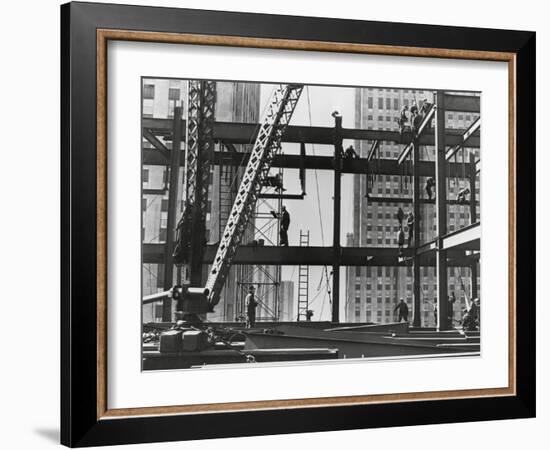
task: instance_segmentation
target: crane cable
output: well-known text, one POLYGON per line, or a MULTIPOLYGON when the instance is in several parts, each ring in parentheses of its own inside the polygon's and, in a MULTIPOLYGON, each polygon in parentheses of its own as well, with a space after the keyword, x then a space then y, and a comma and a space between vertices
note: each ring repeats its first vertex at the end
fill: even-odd
MULTIPOLYGON (((322 210, 321 206, 320 197, 318 177, 317 169, 314 169, 316 188, 318 208, 322 244, 324 247, 324 232, 322 216, 321 212, 322 210)), ((310 93, 309 86, 306 86, 308 111, 309 126, 312 126, 311 106, 310 93)), ((326 264, 323 268, 324 272, 327 285, 327 291, 330 303, 332 303, 330 291, 328 289, 329 283, 328 270, 326 264)), ((311 144, 313 156, 315 156, 315 145, 311 144)))

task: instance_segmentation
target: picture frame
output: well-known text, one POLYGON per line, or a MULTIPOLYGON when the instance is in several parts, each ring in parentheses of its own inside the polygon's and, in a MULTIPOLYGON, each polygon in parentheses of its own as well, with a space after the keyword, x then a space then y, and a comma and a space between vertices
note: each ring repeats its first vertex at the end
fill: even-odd
POLYGON ((61 443, 71 447, 245 436, 535 417, 535 186, 535 36, 533 32, 255 14, 73 2, 61 6, 61 202, 62 206, 61 255, 61 443), (107 223, 107 60, 108 41, 125 41, 286 50, 433 58, 502 61, 508 63, 509 79, 508 141, 509 199, 508 249, 509 253, 509 384, 507 388, 341 397, 308 398, 196 405, 178 405, 144 408, 110 409, 107 403, 107 223))

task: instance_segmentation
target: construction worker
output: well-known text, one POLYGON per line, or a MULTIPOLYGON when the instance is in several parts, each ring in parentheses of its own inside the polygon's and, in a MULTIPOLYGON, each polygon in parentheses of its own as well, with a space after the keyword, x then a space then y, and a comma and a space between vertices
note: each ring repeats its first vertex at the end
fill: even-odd
POLYGON ((433 177, 430 177, 426 180, 425 189, 429 199, 431 200, 432 198, 433 193, 433 189, 435 186, 435 181, 433 177))
POLYGON ((425 98, 422 103, 422 104, 420 112, 424 117, 427 114, 430 109, 432 105, 428 102, 427 98, 425 98))
POLYGON ((463 317, 463 321, 462 323, 464 331, 477 331, 480 323, 479 318, 479 299, 473 299, 468 309, 465 313, 463 317))
POLYGON ((438 316, 437 311, 438 313, 437 304, 437 299, 434 299, 433 303, 434 315, 434 326, 436 326, 437 328, 438 316))
POLYGON ((448 300, 448 309, 447 314, 449 323, 452 327, 454 316, 454 303, 456 302, 456 298, 454 292, 452 292, 448 300))
POLYGON ((399 250, 399 256, 402 256, 403 252, 403 248, 404 242, 405 239, 403 230, 401 224, 400 226, 397 235, 397 239, 399 250))
POLYGON ((404 105, 401 110, 400 114, 400 118, 398 122, 400 128, 400 132, 403 133, 404 128, 406 125, 408 121, 408 106, 404 105))
POLYGON ((347 159, 355 159, 359 157, 351 144, 345 151, 344 154, 344 158, 347 159))
POLYGON ((275 175, 266 177, 264 185, 271 187, 275 187, 277 191, 286 191, 286 190, 283 186, 283 182, 279 173, 275 174, 275 175))
POLYGON ((401 207, 399 207, 396 216, 399 223, 399 227, 402 228, 402 225, 404 217, 404 213, 401 207))
POLYGON ((287 246, 289 245, 288 238, 288 230, 290 222, 290 217, 288 212, 286 208, 283 204, 282 209, 281 219, 280 226, 280 245, 283 246, 287 246))
POLYGON ((410 110, 410 114, 411 116, 410 121, 413 126, 415 125, 415 120, 418 115, 419 111, 417 104, 415 100, 413 100, 412 103, 410 110))
POLYGON ((247 324, 247 328, 253 328, 255 324, 256 318, 256 307, 259 305, 255 298, 255 290, 254 286, 249 286, 249 292, 245 300, 247 307, 247 317, 248 321, 247 324))
POLYGON ((306 321, 310 322, 314 314, 314 311, 310 309, 309 308, 306 312, 306 321))
POLYGON ((457 197, 457 201, 460 203, 466 203, 467 201, 466 197, 469 193, 470 195, 470 189, 467 187, 466 187, 458 191, 457 197))
POLYGON ((282 206, 282 211, 280 215, 272 210, 270 212, 273 217, 280 220, 280 239, 279 246, 289 246, 288 239, 288 230, 290 222, 290 216, 285 205, 282 206))
POLYGON ((411 210, 408 214, 407 218, 408 236, 408 247, 411 247, 413 239, 414 223, 415 220, 414 215, 412 211, 411 210))
POLYGON ((401 322, 401 319, 404 319, 405 322, 408 322, 408 315, 409 311, 407 305, 401 297, 400 301, 394 309, 394 312, 398 311, 398 322, 401 322))

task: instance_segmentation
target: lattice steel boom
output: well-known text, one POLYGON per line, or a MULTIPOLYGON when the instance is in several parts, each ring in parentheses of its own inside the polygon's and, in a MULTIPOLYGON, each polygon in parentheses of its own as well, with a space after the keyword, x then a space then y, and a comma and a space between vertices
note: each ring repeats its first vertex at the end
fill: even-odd
POLYGON ((176 242, 173 255, 175 264, 188 264, 191 284, 199 284, 202 267, 202 255, 205 238, 205 225, 208 197, 209 175, 214 151, 213 128, 216 98, 216 83, 212 81, 189 80, 186 162, 185 173, 185 201, 184 210, 176 229, 177 233, 176 242))
POLYGON ((260 123, 258 133, 245 170, 213 263, 204 290, 209 308, 212 309, 219 301, 220 294, 237 248, 240 243, 253 212, 255 204, 263 183, 269 172, 274 154, 277 148, 280 148, 281 139, 286 127, 291 119, 303 88, 303 85, 280 85, 275 88, 263 119, 260 123))

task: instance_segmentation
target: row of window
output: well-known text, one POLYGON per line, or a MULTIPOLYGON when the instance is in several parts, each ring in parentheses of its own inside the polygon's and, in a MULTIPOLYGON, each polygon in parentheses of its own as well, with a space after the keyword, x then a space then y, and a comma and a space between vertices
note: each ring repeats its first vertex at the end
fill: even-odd
MULTIPOLYGON (((143 99, 154 99, 155 95, 155 85, 149 84, 145 84, 143 87, 143 99)), ((181 92, 179 88, 169 88, 168 93, 168 100, 174 100, 179 101, 181 97, 181 92)))

